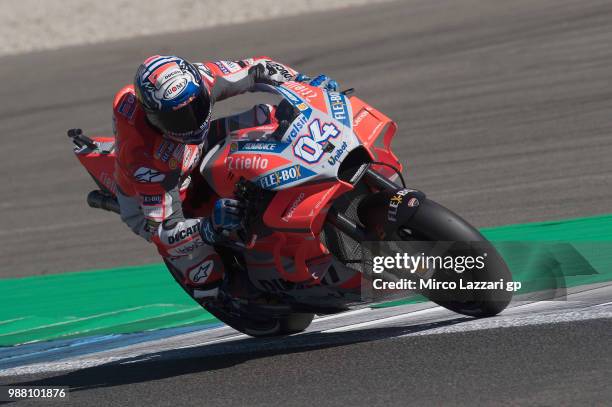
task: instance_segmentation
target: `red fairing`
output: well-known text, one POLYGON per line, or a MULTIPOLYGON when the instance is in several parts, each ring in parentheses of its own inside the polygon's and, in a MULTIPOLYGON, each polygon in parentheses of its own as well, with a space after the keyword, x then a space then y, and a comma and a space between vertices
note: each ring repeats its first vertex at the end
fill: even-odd
MULTIPOLYGON (((80 162, 87 170, 97 183, 102 186, 108 191, 115 195, 117 190, 117 187, 114 176, 115 158, 115 154, 114 149, 107 153, 103 154, 96 152, 76 154, 80 162)), ((95 143, 101 145, 106 145, 110 147, 114 145, 115 139, 111 137, 92 137, 95 143)))
POLYGON ((309 282, 313 284, 319 284, 321 276, 317 275, 309 269, 314 265, 313 261, 331 255, 326 247, 320 243, 319 236, 331 203, 334 198, 352 189, 351 185, 340 181, 302 186, 278 192, 266 210, 263 219, 266 226, 279 231, 269 238, 256 244, 253 249, 271 251, 274 255, 276 269, 285 280, 293 282, 309 282), (287 272, 282 264, 281 257, 293 257, 295 262, 295 271, 291 273, 287 272))
POLYGON ((320 183, 295 187, 290 189, 282 190, 277 193, 265 212, 263 220, 267 226, 274 229, 298 231, 317 234, 320 232, 331 200, 335 197, 340 195, 352 189, 352 185, 339 181, 320 183))
POLYGON ((284 167, 292 162, 283 157, 277 155, 267 154, 263 154, 256 152, 247 152, 236 154, 230 154, 232 143, 222 146, 222 152, 211 165, 212 177, 217 193, 223 197, 232 197, 234 193, 235 183, 242 177, 249 179, 255 178, 273 169, 284 167))
MULTIPOLYGON (((375 160, 387 163, 397 168, 401 171, 403 167, 391 148, 391 142, 397 130, 397 124, 378 110, 367 104, 360 99, 353 96, 350 99, 353 110, 353 131, 356 134, 375 160), (375 143, 382 133, 383 137, 383 147, 376 147, 375 143)), ((374 165, 374 169, 388 177, 394 176, 395 172, 387 166, 374 165)))

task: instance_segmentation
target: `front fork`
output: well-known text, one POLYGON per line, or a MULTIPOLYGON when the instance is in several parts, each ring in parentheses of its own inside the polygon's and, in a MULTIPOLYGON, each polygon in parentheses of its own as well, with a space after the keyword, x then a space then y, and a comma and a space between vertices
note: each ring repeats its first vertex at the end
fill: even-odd
MULTIPOLYGON (((390 206, 393 193, 400 191, 407 191, 407 194, 416 199, 417 205, 408 207, 405 203, 410 202, 409 198, 404 200, 402 195, 403 206, 399 217, 392 222, 389 221, 388 216, 378 216, 376 220, 384 225, 385 229, 393 228, 398 224, 402 224, 415 214, 418 207, 419 200, 425 199, 425 194, 419 191, 405 188, 395 183, 371 168, 367 168, 361 181, 365 181, 370 186, 379 191, 373 195, 374 200, 382 201, 383 205, 386 201, 390 206), (391 195, 391 197, 381 196, 376 195, 391 195)), ((327 216, 326 220, 335 227, 358 242, 380 240, 375 231, 370 227, 364 227, 358 224, 344 214, 339 212, 332 207, 327 216)))

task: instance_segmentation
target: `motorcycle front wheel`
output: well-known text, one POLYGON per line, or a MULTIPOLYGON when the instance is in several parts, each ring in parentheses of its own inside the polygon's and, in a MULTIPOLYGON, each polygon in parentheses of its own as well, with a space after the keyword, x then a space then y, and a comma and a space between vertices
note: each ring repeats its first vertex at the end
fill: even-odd
MULTIPOLYGON (((485 268, 469 273, 459 274, 453 270, 438 268, 423 270, 426 278, 439 283, 447 283, 444 289, 420 288, 417 292, 443 307, 458 313, 475 317, 486 317, 496 315, 507 307, 512 297, 512 292, 497 288, 485 289, 465 289, 464 282, 480 284, 484 287, 493 287, 494 283, 502 281, 504 287, 512 280, 512 276, 506 264, 494 246, 476 229, 458 215, 432 200, 426 198, 419 201, 418 210, 407 221, 399 225, 390 233, 386 233, 382 240, 391 242, 410 241, 432 250, 439 243, 444 251, 444 255, 456 259, 469 256, 476 258, 481 256, 486 257, 485 268)), ((388 208, 387 200, 373 199, 366 199, 360 211, 367 219, 361 219, 362 223, 372 230, 381 229, 380 225, 373 224, 373 219, 386 219, 388 208), (380 213, 384 216, 370 216, 374 213, 380 213)), ((386 246, 389 250, 392 246, 386 246)))
MULTIPOLYGON (((456 244, 457 248, 451 248, 448 253, 452 256, 470 256, 475 257, 486 256, 485 268, 478 270, 474 278, 483 283, 503 281, 505 283, 512 281, 512 276, 506 264, 494 246, 484 238, 481 233, 458 215, 432 200, 424 199, 415 214, 407 224, 403 225, 396 231, 398 240, 413 240, 455 242, 470 242, 470 244, 456 244)), ((495 315, 505 309, 512 299, 512 292, 501 289, 462 290, 458 288, 446 293, 450 298, 441 299, 425 290, 424 294, 440 305, 457 313, 477 317, 486 317, 495 315)), ((446 272, 436 271, 433 277, 440 281, 456 281, 460 278, 467 277, 453 272, 446 272)))

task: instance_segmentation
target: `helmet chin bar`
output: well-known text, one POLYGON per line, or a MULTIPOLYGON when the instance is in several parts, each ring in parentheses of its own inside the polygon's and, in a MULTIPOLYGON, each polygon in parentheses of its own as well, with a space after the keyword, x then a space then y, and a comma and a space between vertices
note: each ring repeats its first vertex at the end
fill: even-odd
POLYGON ((154 129, 158 132, 162 134, 162 137, 166 139, 180 144, 195 145, 199 145, 206 141, 207 136, 210 128, 210 122, 202 125, 203 129, 199 130, 195 130, 191 132, 179 133, 175 133, 167 132, 162 129, 154 124, 147 114, 145 117, 146 122, 154 129))
POLYGON ((195 145, 199 145, 206 141, 206 137, 208 133, 208 126, 206 129, 198 131, 190 132, 193 134, 184 133, 183 132, 184 136, 172 134, 173 133, 162 133, 162 136, 167 139, 181 144, 195 145))

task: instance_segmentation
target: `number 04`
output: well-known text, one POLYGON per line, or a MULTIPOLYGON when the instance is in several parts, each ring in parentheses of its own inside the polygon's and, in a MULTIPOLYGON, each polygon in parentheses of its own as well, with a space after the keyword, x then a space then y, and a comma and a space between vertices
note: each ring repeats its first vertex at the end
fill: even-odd
POLYGON ((319 119, 315 119, 308 126, 310 134, 301 136, 297 141, 293 149, 295 155, 300 158, 309 163, 315 163, 320 159, 323 153, 324 144, 328 139, 337 137, 340 133, 336 126, 330 123, 327 123, 321 126, 319 119))

